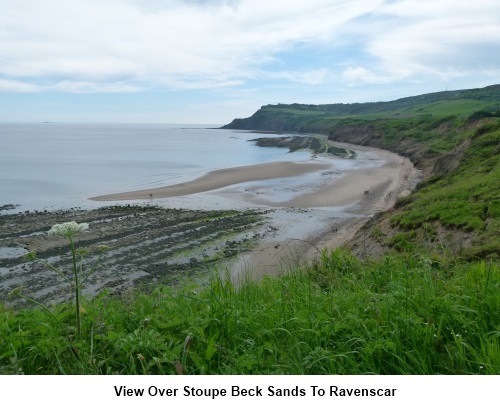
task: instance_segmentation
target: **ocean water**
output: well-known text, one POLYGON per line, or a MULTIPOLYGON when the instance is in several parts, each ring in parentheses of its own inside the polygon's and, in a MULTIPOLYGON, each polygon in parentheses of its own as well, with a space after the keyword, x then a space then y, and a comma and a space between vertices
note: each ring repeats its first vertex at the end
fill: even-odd
POLYGON ((15 204, 20 206, 11 212, 38 209, 65 209, 73 207, 90 208, 105 204, 88 200, 91 196, 170 185, 194 179, 212 170, 247 165, 279 161, 301 161, 310 159, 310 153, 306 151, 290 153, 284 148, 258 148, 251 140, 258 137, 275 135, 266 135, 243 131, 212 129, 202 126, 143 124, 0 123, 0 205, 15 204))

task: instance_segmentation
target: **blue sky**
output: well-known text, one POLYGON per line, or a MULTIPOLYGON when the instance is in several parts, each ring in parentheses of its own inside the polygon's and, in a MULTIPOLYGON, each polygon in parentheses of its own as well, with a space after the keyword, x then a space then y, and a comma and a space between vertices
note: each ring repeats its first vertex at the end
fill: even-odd
POLYGON ((0 0, 0 121, 127 122, 223 124, 252 114, 262 105, 280 103, 305 103, 316 104, 379 101, 438 91, 481 87, 500 83, 500 3, 496 0, 341 0, 16 0, 0 0))

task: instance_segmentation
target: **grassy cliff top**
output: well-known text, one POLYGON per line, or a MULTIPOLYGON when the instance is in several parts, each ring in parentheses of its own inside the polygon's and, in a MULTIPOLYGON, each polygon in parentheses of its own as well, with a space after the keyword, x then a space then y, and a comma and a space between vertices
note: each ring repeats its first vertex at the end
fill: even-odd
POLYGON ((301 125, 334 118, 338 120, 355 119, 367 121, 383 118, 407 118, 421 116, 444 117, 450 115, 455 115, 465 117, 479 111, 487 113, 493 113, 500 110, 500 85, 494 85, 483 88, 463 90, 438 92, 403 98, 392 101, 382 102, 351 103, 347 104, 340 103, 315 105, 294 103, 262 106, 258 111, 249 118, 241 119, 236 119, 222 128, 231 129, 282 130, 292 130, 285 127, 301 125), (286 118, 288 122, 280 129, 278 122, 284 124, 282 118, 286 118))

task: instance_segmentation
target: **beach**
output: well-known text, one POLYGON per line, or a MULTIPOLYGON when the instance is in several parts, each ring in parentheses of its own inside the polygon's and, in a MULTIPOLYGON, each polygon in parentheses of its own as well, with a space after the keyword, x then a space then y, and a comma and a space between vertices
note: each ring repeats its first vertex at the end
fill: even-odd
POLYGON ((212 171, 192 181, 182 183, 173 185, 142 190, 111 194, 93 197, 89 199, 96 201, 113 201, 134 200, 156 198, 168 198, 195 194, 215 190, 229 186, 246 182, 298 176, 326 169, 330 166, 326 164, 306 162, 301 163, 289 162, 275 162, 262 164, 237 167, 212 171))
MULTIPOLYGON (((276 275, 317 259, 325 247, 331 249, 342 245, 352 238, 358 229, 377 212, 391 208, 399 197, 408 195, 419 181, 420 174, 408 159, 384 150, 348 145, 358 153, 356 162, 312 156, 309 160, 266 163, 211 171, 191 181, 161 187, 90 197, 110 204, 97 209, 86 210, 76 209, 30 211, 0 216, 0 298, 7 300, 8 292, 21 285, 28 285, 33 297, 48 302, 61 302, 69 297, 67 289, 43 266, 25 262, 22 257, 29 251, 37 251, 40 257, 59 267, 68 268, 71 262, 65 238, 48 237, 46 232, 53 224, 72 221, 89 223, 89 230, 76 240, 77 244, 93 252, 98 245, 105 244, 112 248, 102 257, 99 271, 88 280, 84 293, 92 296, 106 289, 119 294, 138 286, 177 282, 188 276, 203 279, 215 267, 231 276, 235 283, 244 278, 259 279, 266 275, 276 275)), ((95 253, 91 253, 88 260, 95 259, 95 253)))
POLYGON ((420 173, 408 159, 388 151, 375 148, 339 143, 334 144, 353 149, 360 155, 372 155, 383 164, 337 172, 326 161, 288 162, 278 162, 212 171, 192 181, 164 187, 92 197, 97 201, 135 200, 146 199, 170 199, 183 196, 181 205, 188 206, 194 203, 199 208, 210 209, 211 203, 221 197, 237 202, 235 207, 266 207, 275 209, 268 214, 269 220, 267 236, 252 251, 241 255, 231 266, 231 273, 234 280, 249 277, 258 279, 265 275, 277 274, 297 265, 300 260, 308 261, 317 259, 323 249, 332 249, 341 246, 353 236, 370 217, 393 206, 397 199, 410 194, 420 179, 420 173), (281 194, 277 184, 271 181, 266 184, 265 180, 304 176, 319 172, 324 176, 321 183, 305 186, 303 182, 298 184, 295 191, 276 201, 276 195, 281 194), (195 197, 202 198, 205 207, 200 207, 195 197))
MULTIPOLYGON (((263 243, 251 252, 241 256, 232 268, 233 280, 237 281, 248 277, 257 280, 266 275, 276 275, 319 258, 323 249, 332 249, 342 246, 352 238, 355 234, 374 214, 391 208, 399 198, 409 195, 421 179, 421 174, 408 159, 388 151, 370 147, 347 145, 358 152, 374 153, 385 161, 381 166, 347 171, 343 175, 313 192, 301 194, 287 202, 288 217, 282 213, 277 212, 270 226, 283 231, 275 233, 273 238, 263 243)), ((267 201, 260 196, 250 198, 252 202, 276 206, 272 201, 267 201)))

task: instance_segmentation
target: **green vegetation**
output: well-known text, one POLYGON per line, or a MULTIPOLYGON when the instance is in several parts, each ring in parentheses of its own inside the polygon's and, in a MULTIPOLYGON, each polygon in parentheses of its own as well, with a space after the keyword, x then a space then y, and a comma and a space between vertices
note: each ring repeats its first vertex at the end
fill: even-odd
POLYGON ((249 118, 235 120, 222 128, 235 129, 243 129, 327 133, 333 126, 345 124, 347 120, 372 121, 378 119, 404 119, 415 116, 430 117, 442 117, 452 115, 460 117, 466 117, 475 112, 480 111, 497 115, 500 110, 500 85, 495 85, 484 88, 467 90, 439 92, 404 98, 387 102, 312 105, 302 104, 281 104, 264 106, 249 118))
POLYGON ((500 258, 500 217, 499 213, 500 183, 500 84, 484 88, 468 90, 433 93, 386 102, 356 104, 306 105, 301 104, 264 106, 251 117, 234 121, 225 127, 245 129, 327 133, 330 140, 385 148, 409 157, 415 165, 423 171, 424 180, 412 195, 398 202, 396 209, 382 216, 379 222, 372 221, 371 226, 380 228, 376 232, 368 231, 369 238, 383 246, 386 250, 411 251, 422 247, 435 253, 458 254, 463 258, 470 260, 476 258, 500 258), (384 220, 388 221, 393 229, 382 228, 379 223, 384 220), (428 228, 434 229, 431 234, 428 228))
POLYGON ((75 326, 73 304, 58 305, 50 310, 0 308, 0 373, 11 374, 415 374, 500 374, 500 85, 480 89, 435 93, 383 103, 313 106, 296 104, 264 107, 247 120, 234 120, 227 128, 324 133, 334 140, 382 147, 404 154, 423 170, 424 180, 413 194, 398 201, 394 209, 376 216, 363 228, 361 247, 324 252, 316 263, 299 263, 285 274, 255 282, 248 280, 235 287, 217 268, 205 285, 160 286, 146 293, 137 290, 120 296, 102 293, 92 299, 82 297, 80 334, 75 326), (371 257, 368 253, 372 246, 381 247, 382 253, 371 257))
POLYGON ((482 126, 476 132, 470 145, 463 155, 461 163, 456 170, 446 176, 440 175, 434 176, 420 186, 420 190, 398 203, 405 209, 391 217, 391 223, 405 230, 422 228, 424 224, 437 222, 450 230, 468 232, 474 239, 474 244, 466 249, 461 253, 467 257, 493 257, 498 258, 500 254, 500 152, 500 120, 494 125, 482 126))
MULTIPOLYGON (((68 239, 72 261, 72 277, 68 278, 63 270, 59 269, 46 260, 39 259, 36 255, 36 252, 30 252, 29 259, 40 262, 47 268, 59 276, 65 282, 70 286, 75 295, 75 305, 77 337, 81 339, 81 316, 80 307, 81 291, 86 281, 96 269, 103 253, 110 248, 103 246, 99 247, 100 253, 98 257, 91 266, 90 270, 84 269, 84 258, 85 254, 90 253, 85 249, 77 249, 74 243, 74 239, 75 235, 88 229, 88 223, 83 223, 79 224, 73 221, 54 225, 48 234, 62 236, 68 239)), ((47 307, 35 300, 22 294, 22 287, 17 287, 10 295, 17 294, 29 301, 36 304, 46 311, 55 319, 58 320, 47 307)))
POLYGON ((4 308, 0 310, 0 371, 4 373, 55 374, 341 374, 499 374, 500 367, 500 268, 492 262, 458 263, 433 261, 419 254, 390 255, 376 261, 360 260, 343 250, 324 252, 318 263, 297 268, 295 272, 275 278, 266 278, 259 283, 246 281, 237 289, 223 277, 214 276, 205 287, 187 286, 180 288, 161 287, 148 294, 139 293, 119 298, 104 294, 82 304, 82 339, 77 338, 70 305, 60 305, 53 310, 56 320, 43 311, 35 310, 12 311, 4 308))

